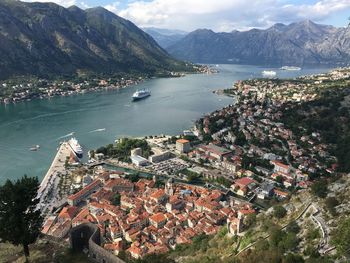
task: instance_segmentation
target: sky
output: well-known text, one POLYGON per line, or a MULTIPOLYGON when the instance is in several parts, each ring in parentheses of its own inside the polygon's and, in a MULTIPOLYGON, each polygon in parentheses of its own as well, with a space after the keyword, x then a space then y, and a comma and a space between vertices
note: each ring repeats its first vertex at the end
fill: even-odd
MULTIPOLYGON (((76 5, 84 9, 92 7, 101 6, 126 19, 130 20, 140 27, 153 27, 171 29, 178 29, 186 31, 192 31, 199 28, 204 28, 211 29, 217 32, 229 32, 233 30, 247 30, 253 28, 267 28, 276 23, 283 23, 287 24, 308 19, 317 23, 333 25, 339 27, 348 26, 350 13, 350 0, 141 0, 72 0, 52 0, 50 1, 66 7, 76 5)), ((24 0, 30 2, 37 1, 46 2, 49 0, 24 0)))

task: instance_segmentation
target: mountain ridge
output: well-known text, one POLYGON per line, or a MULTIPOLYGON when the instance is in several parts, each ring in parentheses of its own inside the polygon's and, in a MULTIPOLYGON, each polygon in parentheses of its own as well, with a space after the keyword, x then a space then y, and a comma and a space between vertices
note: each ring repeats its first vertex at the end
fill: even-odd
POLYGON ((317 24, 308 19, 303 21, 292 23, 288 25, 278 23, 266 29, 252 29, 247 31, 215 32, 209 29, 198 29, 190 33, 174 44, 166 48, 170 54, 179 59, 201 63, 231 63, 273 65, 292 65, 299 66, 324 64, 341 65, 347 65, 350 58, 350 32, 349 28, 337 28, 333 26, 317 24))
POLYGON ((61 75, 72 75, 83 72, 105 73, 122 72, 138 72, 154 74, 159 71, 173 71, 185 69, 186 64, 173 58, 162 48, 158 45, 154 39, 131 22, 120 17, 101 7, 90 8, 83 10, 76 6, 67 8, 51 3, 29 3, 17 1, 0 0, 0 79, 18 75, 34 75, 38 76, 61 75))

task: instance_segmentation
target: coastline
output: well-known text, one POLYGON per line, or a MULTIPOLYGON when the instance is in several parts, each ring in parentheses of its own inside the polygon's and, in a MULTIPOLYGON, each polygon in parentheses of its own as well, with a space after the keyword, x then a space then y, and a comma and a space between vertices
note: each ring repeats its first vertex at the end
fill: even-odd
MULTIPOLYGON (((68 80, 64 80, 60 81, 56 80, 51 81, 38 79, 37 82, 46 82, 49 87, 41 87, 37 86, 28 80, 11 87, 15 89, 17 88, 21 90, 8 96, 0 96, 0 103, 5 105, 13 103, 13 104, 21 102, 30 101, 40 99, 47 99, 55 97, 60 97, 78 95, 82 95, 86 93, 99 92, 103 91, 124 89, 130 86, 137 85, 147 80, 157 78, 176 78, 183 77, 189 74, 211 74, 218 73, 208 66, 203 66, 192 72, 170 72, 166 75, 150 76, 135 76, 127 79, 121 78, 113 80, 109 77, 93 79, 86 79, 78 83, 68 80), (32 90, 33 86, 40 90, 40 94, 35 94, 32 90), (89 87, 91 81, 99 82, 93 87, 89 87)), ((0 81, 0 84, 4 89, 11 85, 12 79, 0 81)))

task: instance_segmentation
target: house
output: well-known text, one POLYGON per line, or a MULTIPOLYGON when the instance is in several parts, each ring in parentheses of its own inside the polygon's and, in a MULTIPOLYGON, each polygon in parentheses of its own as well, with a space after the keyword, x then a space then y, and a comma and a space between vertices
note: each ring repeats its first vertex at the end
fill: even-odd
POLYGON ((79 211, 79 209, 77 207, 73 206, 65 206, 61 211, 58 216, 58 222, 62 222, 66 220, 70 220, 71 221, 79 211))
POLYGON ((178 139, 176 142, 176 149, 180 154, 187 153, 189 152, 191 148, 190 143, 188 140, 184 139, 178 139))
POLYGON ((148 165, 148 161, 147 159, 142 157, 142 156, 137 155, 134 155, 130 156, 130 158, 133 164, 138 167, 144 166, 148 165))
POLYGON ((116 191, 121 192, 125 191, 126 192, 133 192, 134 190, 134 184, 128 180, 126 179, 121 178, 117 178, 115 179, 111 179, 104 187, 104 189, 109 191, 116 192, 116 191))
POLYGON ((275 161, 271 161, 271 164, 275 165, 274 166, 274 172, 277 173, 281 173, 288 174, 290 171, 290 166, 282 163, 283 162, 281 162, 274 160, 275 161))
POLYGON ((243 196, 247 194, 247 192, 251 190, 257 186, 257 182, 254 180, 248 177, 242 177, 242 178, 235 180, 234 184, 232 185, 231 186, 236 193, 243 196))
POLYGON ((231 151, 227 149, 210 143, 211 144, 199 146, 198 149, 199 151, 203 152, 210 157, 212 157, 218 160, 222 161, 224 158, 225 157, 233 153, 231 151))
POLYGON ((257 195, 258 198, 263 199, 268 198, 272 196, 273 196, 274 184, 266 182, 265 182, 260 185, 260 190, 257 195))
POLYGON ((167 220, 167 219, 163 213, 159 212, 160 213, 157 213, 151 216, 149 219, 150 224, 154 226, 159 229, 160 228, 161 228, 166 224, 167 220))
POLYGON ((87 199, 90 195, 97 191, 101 186, 102 188, 102 183, 100 179, 97 179, 92 182, 92 183, 88 185, 84 188, 75 194, 69 196, 67 199, 68 204, 72 206, 76 206, 78 204, 82 201, 87 199))
POLYGON ((157 203, 163 203, 167 198, 167 194, 166 194, 164 189, 159 189, 157 190, 150 196, 151 200, 155 201, 157 203))
POLYGON ((288 193, 277 189, 274 189, 274 194, 279 198, 283 199, 287 197, 288 195, 288 193))

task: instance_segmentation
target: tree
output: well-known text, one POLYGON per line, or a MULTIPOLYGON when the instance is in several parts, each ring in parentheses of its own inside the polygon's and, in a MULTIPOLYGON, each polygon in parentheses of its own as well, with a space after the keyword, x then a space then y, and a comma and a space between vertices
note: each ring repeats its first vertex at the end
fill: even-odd
POLYGON ((274 207, 274 213, 273 213, 275 217, 281 219, 279 218, 283 218, 287 213, 287 210, 282 206, 280 205, 278 205, 274 207))
POLYGON ((291 232, 297 234, 300 232, 300 228, 298 224, 294 221, 288 225, 286 229, 288 231, 286 232, 291 232))
POLYGON ((275 180, 276 180, 277 183, 282 184, 283 182, 283 177, 279 175, 280 176, 277 176, 275 180))
POLYGON ((343 220, 335 231, 334 235, 332 235, 333 237, 333 243, 336 247, 337 248, 337 252, 342 255, 348 257, 350 257, 350 218, 346 218, 348 219, 343 220))
POLYGON ((40 233, 43 221, 40 210, 36 208, 40 200, 37 198, 37 191, 39 187, 38 177, 32 178, 25 176, 14 182, 7 180, 3 186, 0 186, 0 237, 3 241, 7 241, 15 245, 22 245, 26 259, 28 263, 29 251, 29 245, 35 242, 40 233))
POLYGON ((282 263, 303 263, 305 262, 302 256, 289 253, 283 260, 282 263))
POLYGON ((282 241, 282 245, 285 250, 294 250, 297 246, 299 242, 298 238, 297 238, 295 233, 289 232, 291 233, 286 234, 283 239, 282 241))
POLYGON ((118 192, 114 195, 113 200, 113 205, 117 206, 120 205, 121 197, 121 196, 118 192))
POLYGON ((321 180, 314 183, 311 187, 311 189, 312 193, 318 197, 323 198, 325 198, 327 195, 328 190, 327 183, 325 180, 321 180))
POLYGON ((325 203, 327 210, 333 215, 337 214, 336 213, 335 207, 338 205, 339 205, 339 201, 334 197, 328 197, 327 199, 326 197, 325 203))

